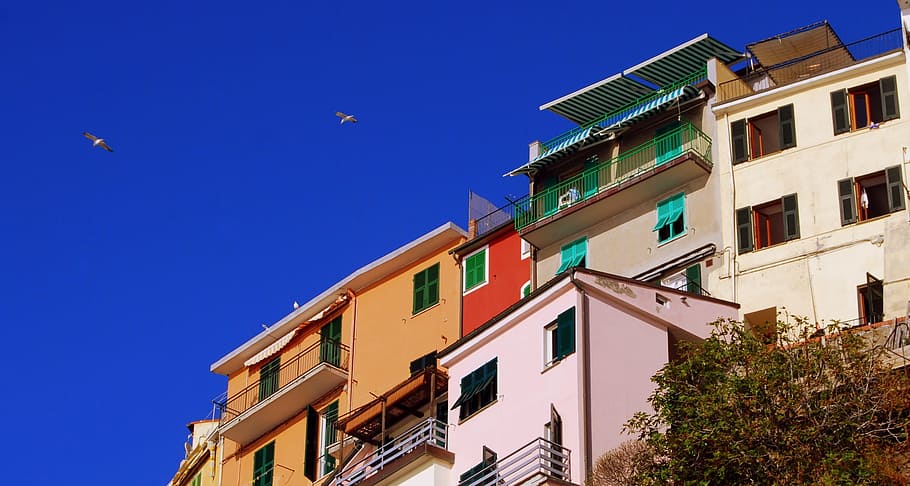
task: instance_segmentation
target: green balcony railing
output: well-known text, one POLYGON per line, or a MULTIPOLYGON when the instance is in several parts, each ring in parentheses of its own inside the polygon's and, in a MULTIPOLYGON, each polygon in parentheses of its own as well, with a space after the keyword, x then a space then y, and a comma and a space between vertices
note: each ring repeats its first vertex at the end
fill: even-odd
POLYGON ((594 120, 574 128, 560 135, 542 143, 542 153, 563 143, 590 128, 595 126, 606 128, 624 119, 631 113, 643 106, 682 87, 694 85, 701 81, 707 79, 707 68, 705 67, 653 92, 643 96, 594 120))
POLYGON ((685 154, 694 154, 710 163, 711 139, 689 122, 684 124, 610 160, 604 161, 561 183, 520 199, 513 206, 513 219, 518 230, 535 223, 560 211, 592 198, 637 176, 685 154))

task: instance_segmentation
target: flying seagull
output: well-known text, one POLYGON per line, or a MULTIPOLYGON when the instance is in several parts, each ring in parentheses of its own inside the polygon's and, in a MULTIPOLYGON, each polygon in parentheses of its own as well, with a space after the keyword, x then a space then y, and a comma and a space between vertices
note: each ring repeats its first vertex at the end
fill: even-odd
POLYGON ((93 142, 93 147, 99 146, 110 152, 113 152, 113 149, 106 143, 104 139, 95 136, 87 132, 83 132, 83 136, 93 142))
POLYGON ((340 117, 341 119, 341 124, 342 124, 346 121, 352 122, 353 123, 357 123, 358 120, 352 115, 348 115, 343 113, 339 111, 340 112, 336 112, 336 116, 340 117))

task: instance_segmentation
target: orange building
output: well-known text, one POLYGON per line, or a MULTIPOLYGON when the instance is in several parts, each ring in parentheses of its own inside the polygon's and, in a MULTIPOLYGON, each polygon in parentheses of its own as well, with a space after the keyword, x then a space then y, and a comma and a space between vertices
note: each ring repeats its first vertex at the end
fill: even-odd
POLYGON ((339 461, 352 450, 334 427, 338 417, 366 403, 412 374, 412 370, 424 363, 436 364, 435 352, 460 338, 460 269, 449 252, 467 239, 465 231, 449 222, 360 269, 318 295, 213 364, 211 371, 228 376, 227 399, 222 408, 219 455, 221 484, 249 484, 253 486, 307 485, 319 482, 332 475, 339 461))

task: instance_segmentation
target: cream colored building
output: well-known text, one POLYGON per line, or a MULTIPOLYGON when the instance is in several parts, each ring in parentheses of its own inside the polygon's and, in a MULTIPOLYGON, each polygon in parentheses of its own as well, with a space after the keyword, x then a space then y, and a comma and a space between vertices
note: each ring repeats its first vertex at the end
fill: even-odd
POLYGON ((704 34, 610 77, 541 106, 579 125, 551 140, 531 143, 529 161, 507 175, 526 175, 530 181, 530 196, 518 202, 514 220, 522 238, 533 246, 532 282, 535 289, 576 265, 712 296, 712 288, 720 283, 722 230, 719 219, 720 179, 714 164, 718 148, 713 138, 715 119, 711 110, 715 89, 706 72, 707 61, 716 57, 729 64, 741 60, 743 54, 704 34))
POLYGON ((721 282, 711 295, 740 303, 745 319, 756 329, 778 318, 793 323, 804 317, 810 330, 824 328, 837 321, 842 328, 867 324, 906 315, 910 296, 910 233, 907 208, 907 164, 910 159, 910 102, 905 34, 900 28, 851 43, 842 41, 829 24, 822 22, 747 45, 751 61, 735 73, 719 62, 709 62, 709 77, 718 90, 712 113, 716 117, 715 170, 720 177, 724 258, 721 282))

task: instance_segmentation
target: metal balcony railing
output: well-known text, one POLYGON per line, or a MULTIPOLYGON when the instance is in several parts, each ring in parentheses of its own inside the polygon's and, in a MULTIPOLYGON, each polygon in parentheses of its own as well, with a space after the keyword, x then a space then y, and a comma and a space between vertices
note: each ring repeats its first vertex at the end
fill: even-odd
POLYGON ((718 103, 729 101, 800 81, 882 55, 902 49, 901 29, 898 28, 848 44, 838 45, 772 66, 763 68, 736 79, 719 83, 717 94, 718 103))
POLYGON ((349 348, 339 342, 331 341, 325 341, 316 343, 302 351, 280 366, 276 372, 266 377, 258 379, 239 392, 227 399, 222 408, 221 423, 224 424, 272 396, 308 372, 323 364, 327 364, 346 371, 348 368, 349 348))
POLYGON ((639 98, 625 105, 594 120, 574 128, 556 137, 541 143, 541 154, 551 148, 555 147, 577 136, 589 128, 596 126, 606 128, 624 119, 645 105, 684 86, 690 86, 707 79, 707 67, 702 69, 649 94, 639 98))
POLYGON ((515 201, 513 219, 517 230, 533 224, 562 210, 594 197, 664 163, 686 154, 695 154, 710 163, 711 139, 690 123, 684 123, 677 128, 616 157, 617 158, 602 162, 559 184, 515 201))
POLYGON ((465 477, 461 477, 458 486, 507 486, 523 482, 534 476, 540 475, 568 482, 570 478, 570 450, 547 440, 542 438, 537 438, 509 455, 465 477))
POLYGON ((382 470, 386 465, 425 444, 445 449, 447 440, 447 431, 446 424, 431 417, 421 422, 394 440, 383 445, 370 455, 357 463, 347 468, 347 472, 338 475, 335 484, 341 486, 354 485, 375 474, 382 470))

